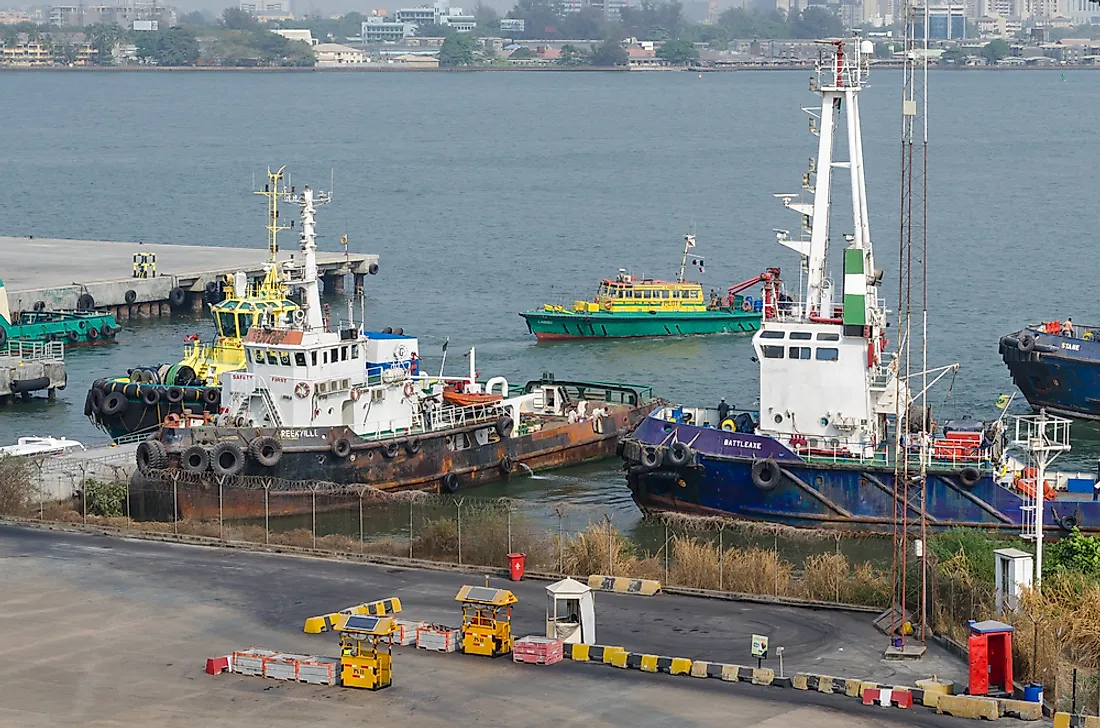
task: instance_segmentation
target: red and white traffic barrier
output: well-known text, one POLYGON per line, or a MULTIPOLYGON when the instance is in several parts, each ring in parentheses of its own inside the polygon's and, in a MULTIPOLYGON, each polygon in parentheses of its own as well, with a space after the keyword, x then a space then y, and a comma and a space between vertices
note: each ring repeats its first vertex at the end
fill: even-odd
POLYGON ((884 688, 866 688, 863 693, 863 705, 869 705, 878 704, 884 707, 912 708, 913 700, 912 692, 908 690, 904 690, 884 688))

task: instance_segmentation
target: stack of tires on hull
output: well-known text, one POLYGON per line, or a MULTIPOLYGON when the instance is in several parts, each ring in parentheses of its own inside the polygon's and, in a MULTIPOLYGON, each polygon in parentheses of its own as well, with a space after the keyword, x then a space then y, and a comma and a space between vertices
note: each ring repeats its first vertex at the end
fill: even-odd
POLYGON ((137 368, 129 371, 129 379, 99 379, 94 382, 86 397, 84 412, 100 428, 116 439, 131 433, 153 430, 171 415, 181 415, 186 411, 196 415, 218 413, 221 400, 220 388, 198 383, 194 371, 186 365, 164 365, 154 368, 137 368))

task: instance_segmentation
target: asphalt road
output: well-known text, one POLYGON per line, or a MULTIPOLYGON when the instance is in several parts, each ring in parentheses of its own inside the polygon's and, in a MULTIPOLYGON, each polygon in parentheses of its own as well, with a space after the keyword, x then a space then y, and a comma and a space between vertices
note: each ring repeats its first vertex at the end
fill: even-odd
MULTIPOLYGON (((252 645, 281 650, 336 654, 332 635, 307 636, 300 631, 305 617, 380 598, 400 596, 406 618, 456 624, 460 617, 454 595, 464 583, 484 583, 483 577, 222 550, 0 525, 0 686, 0 725, 328 725, 351 715, 409 725, 450 725, 467 722, 535 726, 550 723, 648 726, 729 724, 730 715, 738 715, 737 725, 791 725, 809 719, 817 726, 904 725, 941 725, 954 720, 922 710, 907 712, 870 707, 840 696, 618 670, 604 666, 569 663, 546 667, 397 648, 394 688, 378 693, 324 688, 237 676, 210 677, 201 672, 206 658, 252 645)), ((901 684, 930 675, 961 679, 964 666, 935 649, 919 663, 891 663, 880 659, 885 640, 862 615, 661 595, 651 598, 600 593, 596 599, 599 642, 657 654, 747 664, 751 634, 768 634, 772 646, 785 646, 785 672, 800 670, 901 684)), ((545 606, 545 583, 527 581, 515 584, 492 578, 490 584, 512 588, 520 600, 513 616, 517 635, 542 632, 545 606)))

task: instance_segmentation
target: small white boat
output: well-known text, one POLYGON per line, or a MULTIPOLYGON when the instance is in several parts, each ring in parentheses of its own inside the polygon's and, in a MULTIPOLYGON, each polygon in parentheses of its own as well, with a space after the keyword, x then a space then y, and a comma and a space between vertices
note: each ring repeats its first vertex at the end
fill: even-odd
POLYGON ((41 437, 20 437, 16 445, 0 447, 0 456, 32 456, 52 454, 62 454, 76 450, 82 451, 86 449, 81 442, 65 438, 41 437))

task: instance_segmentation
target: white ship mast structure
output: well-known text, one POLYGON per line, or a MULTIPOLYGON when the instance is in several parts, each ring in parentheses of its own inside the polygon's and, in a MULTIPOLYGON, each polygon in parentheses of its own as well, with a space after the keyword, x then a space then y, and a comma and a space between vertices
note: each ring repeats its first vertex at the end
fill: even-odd
POLYGON ((760 365, 760 433, 799 447, 840 451, 851 455, 872 457, 876 448, 886 440, 886 417, 895 411, 893 401, 898 392, 896 365, 884 351, 887 310, 877 291, 883 273, 875 268, 868 214, 858 96, 866 84, 874 44, 857 39, 824 41, 810 88, 821 96, 821 107, 802 109, 810 115, 810 131, 819 137, 817 158, 811 158, 808 172, 803 175, 803 188, 812 198, 811 202, 800 201, 797 194, 777 194, 785 206, 802 215, 803 234, 794 240, 786 231, 777 231, 778 241, 801 255, 803 286, 800 300, 765 307, 761 329, 753 338, 760 365), (842 298, 838 298, 828 268, 833 172, 847 169, 852 202, 852 227, 844 235, 842 298), (838 129, 842 120, 846 131, 846 159, 838 159, 838 129))

